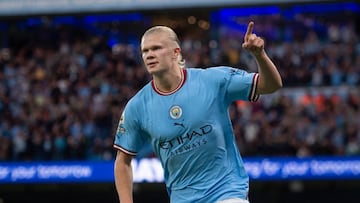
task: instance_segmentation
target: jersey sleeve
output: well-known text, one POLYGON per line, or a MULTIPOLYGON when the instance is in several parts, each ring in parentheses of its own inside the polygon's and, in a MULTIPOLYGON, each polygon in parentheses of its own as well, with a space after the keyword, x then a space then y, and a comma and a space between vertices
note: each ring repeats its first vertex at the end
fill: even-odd
POLYGON ((136 119, 140 117, 137 116, 136 108, 132 108, 128 105, 127 105, 122 114, 120 118, 115 136, 115 138, 113 146, 115 149, 120 150, 130 155, 131 155, 135 156, 144 144, 145 140, 144 138, 144 134, 142 131, 138 120, 136 119))
POLYGON ((259 99, 259 95, 257 93, 256 95, 256 90, 258 82, 258 77, 259 77, 258 73, 250 73, 244 70, 232 68, 229 68, 229 73, 227 73, 229 78, 227 88, 227 95, 228 99, 232 101, 237 100, 246 100, 251 102, 255 102, 259 99))
POLYGON ((225 89, 225 97, 226 101, 231 102, 238 100, 243 100, 253 102, 257 101, 260 95, 256 94, 256 89, 258 81, 258 73, 251 73, 241 69, 231 68, 233 67, 220 66, 222 67, 211 68, 216 72, 212 74, 220 79, 221 86, 225 89))

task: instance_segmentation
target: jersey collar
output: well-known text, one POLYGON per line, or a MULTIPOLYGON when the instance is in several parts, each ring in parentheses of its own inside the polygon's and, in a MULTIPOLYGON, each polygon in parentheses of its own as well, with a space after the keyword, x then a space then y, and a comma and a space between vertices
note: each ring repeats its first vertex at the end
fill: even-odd
POLYGON ((185 68, 182 68, 181 75, 181 82, 179 84, 174 90, 167 92, 162 91, 157 88, 153 80, 151 82, 152 87, 156 93, 157 93, 164 96, 170 95, 178 91, 184 84, 186 80, 187 72, 185 68))

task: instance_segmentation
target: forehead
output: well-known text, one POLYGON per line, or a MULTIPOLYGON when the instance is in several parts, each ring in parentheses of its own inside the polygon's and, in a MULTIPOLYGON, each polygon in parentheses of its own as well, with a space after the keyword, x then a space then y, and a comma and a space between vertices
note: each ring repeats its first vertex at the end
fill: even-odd
POLYGON ((147 46, 151 46, 157 44, 163 44, 167 43, 171 41, 170 36, 169 34, 164 31, 153 31, 155 32, 148 33, 143 36, 141 42, 141 47, 147 46))

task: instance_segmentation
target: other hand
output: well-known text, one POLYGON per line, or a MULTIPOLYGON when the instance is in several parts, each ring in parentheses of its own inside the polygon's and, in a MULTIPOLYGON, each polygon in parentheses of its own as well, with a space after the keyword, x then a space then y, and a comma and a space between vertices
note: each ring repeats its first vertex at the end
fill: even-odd
POLYGON ((264 40, 260 37, 253 33, 254 22, 251 21, 248 25, 247 30, 244 37, 244 42, 242 45, 242 47, 246 50, 250 52, 256 56, 260 55, 264 50, 264 40))

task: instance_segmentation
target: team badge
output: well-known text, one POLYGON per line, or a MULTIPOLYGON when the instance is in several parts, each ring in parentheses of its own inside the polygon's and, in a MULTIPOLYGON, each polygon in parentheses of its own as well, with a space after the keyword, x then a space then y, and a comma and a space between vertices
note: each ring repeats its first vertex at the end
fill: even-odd
POLYGON ((125 121, 125 117, 124 112, 123 112, 120 118, 118 127, 117 132, 117 134, 122 133, 120 134, 124 134, 126 130, 125 129, 123 126, 123 125, 125 121))
POLYGON ((120 124, 124 124, 125 118, 125 112, 123 112, 120 118, 119 123, 120 124))
POLYGON ((171 106, 170 113, 171 118, 175 119, 179 119, 182 115, 182 108, 181 110, 180 106, 173 106, 172 108, 171 106))
POLYGON ((239 69, 231 68, 230 70, 230 74, 233 75, 240 74, 241 71, 239 69))

